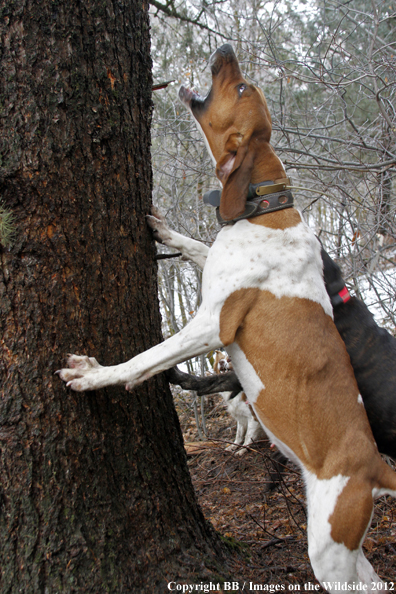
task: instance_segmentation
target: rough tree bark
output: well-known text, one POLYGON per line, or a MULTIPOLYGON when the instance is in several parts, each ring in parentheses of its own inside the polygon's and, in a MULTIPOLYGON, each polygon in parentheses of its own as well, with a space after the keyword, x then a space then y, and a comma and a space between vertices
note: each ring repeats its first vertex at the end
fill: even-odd
POLYGON ((8 0, 1 2, 0 105, 0 187, 3 203, 17 218, 12 248, 0 248, 1 361, 0 428, 0 592, 4 594, 164 592, 167 580, 189 575, 191 580, 207 576, 222 558, 220 543, 198 508, 187 468, 181 433, 165 377, 157 377, 130 394, 118 389, 86 394, 71 393, 54 374, 67 352, 88 353, 106 365, 124 361, 161 340, 153 241, 144 219, 150 207, 151 183, 150 155, 151 73, 147 4, 141 0, 8 0))

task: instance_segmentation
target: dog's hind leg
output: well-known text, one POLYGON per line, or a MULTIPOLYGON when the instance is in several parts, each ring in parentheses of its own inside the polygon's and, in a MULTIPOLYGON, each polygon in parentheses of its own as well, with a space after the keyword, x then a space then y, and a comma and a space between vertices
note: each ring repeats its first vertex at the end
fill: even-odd
POLYGON ((308 551, 315 575, 325 589, 331 592, 341 592, 347 590, 351 592, 359 591, 370 592, 376 590, 376 584, 381 582, 368 560, 364 556, 362 549, 363 539, 370 524, 373 508, 373 499, 369 481, 338 475, 326 480, 320 480, 306 473, 308 508, 308 551))
POLYGON ((79 391, 95 390, 111 385, 125 385, 127 389, 131 389, 159 372, 164 371, 183 361, 223 346, 219 336, 219 326, 218 317, 212 315, 210 311, 201 309, 194 318, 177 334, 126 362, 115 366, 102 366, 93 358, 84 356, 70 355, 67 362, 68 367, 57 372, 61 378, 74 390, 79 391))

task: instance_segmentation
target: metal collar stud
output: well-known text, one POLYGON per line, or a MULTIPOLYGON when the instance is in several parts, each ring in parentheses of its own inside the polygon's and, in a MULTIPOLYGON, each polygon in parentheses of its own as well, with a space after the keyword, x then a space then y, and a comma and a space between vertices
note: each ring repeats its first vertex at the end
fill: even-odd
POLYGON ((246 205, 245 212, 237 218, 230 220, 223 220, 219 213, 219 209, 221 198, 221 190, 212 190, 205 193, 203 197, 204 203, 209 204, 216 207, 216 215, 219 222, 222 226, 233 224, 238 221, 255 217, 287 208, 293 207, 294 203, 292 194, 288 188, 292 185, 290 178, 283 178, 274 181, 270 180, 255 184, 249 184, 249 188, 246 205))

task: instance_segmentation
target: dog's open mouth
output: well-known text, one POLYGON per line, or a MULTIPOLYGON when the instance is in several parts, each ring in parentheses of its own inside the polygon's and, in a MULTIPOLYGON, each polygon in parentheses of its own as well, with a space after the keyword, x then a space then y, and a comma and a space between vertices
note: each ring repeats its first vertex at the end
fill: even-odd
POLYGON ((198 105, 203 105, 206 98, 198 94, 195 90, 191 89, 181 86, 179 92, 179 98, 184 105, 190 109, 198 105))

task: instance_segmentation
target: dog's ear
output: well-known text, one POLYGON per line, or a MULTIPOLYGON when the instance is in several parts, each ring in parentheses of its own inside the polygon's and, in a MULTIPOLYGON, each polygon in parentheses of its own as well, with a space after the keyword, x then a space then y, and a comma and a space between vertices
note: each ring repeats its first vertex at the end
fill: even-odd
POLYGON ((231 220, 244 213, 251 175, 253 168, 255 153, 251 146, 250 137, 243 137, 239 134, 231 134, 226 143, 224 152, 217 164, 216 171, 217 176, 223 184, 220 207, 220 215, 225 220, 231 220))

